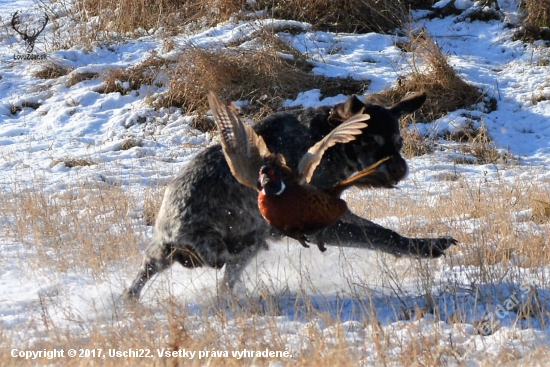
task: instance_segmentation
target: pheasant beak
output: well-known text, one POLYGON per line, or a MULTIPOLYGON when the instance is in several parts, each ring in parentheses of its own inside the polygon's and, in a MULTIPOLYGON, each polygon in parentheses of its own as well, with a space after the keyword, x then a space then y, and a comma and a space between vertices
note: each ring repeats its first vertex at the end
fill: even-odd
POLYGON ((267 173, 262 173, 259 178, 259 180, 261 187, 265 187, 265 186, 270 180, 270 179, 267 173))

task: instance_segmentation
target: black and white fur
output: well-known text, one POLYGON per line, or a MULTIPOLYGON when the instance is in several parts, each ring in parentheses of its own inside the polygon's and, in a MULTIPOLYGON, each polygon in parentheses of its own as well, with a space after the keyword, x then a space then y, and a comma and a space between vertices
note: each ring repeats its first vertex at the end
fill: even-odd
MULTIPOLYGON (((281 238, 279 234, 265 222, 257 207, 257 192, 238 183, 229 170, 220 145, 214 145, 203 150, 177 176, 168 186, 156 220, 153 237, 145 252, 141 268, 125 296, 131 299, 138 299, 142 288, 152 276, 178 262, 183 266, 191 268, 205 265, 219 269, 225 265, 223 284, 233 288, 245 266, 260 250, 268 247, 266 240, 281 238)), ((375 173, 360 180, 364 187, 392 187, 407 175, 408 167, 400 152, 402 145, 398 122, 399 117, 419 109, 427 97, 423 92, 404 99, 390 108, 362 102, 353 95, 347 102, 331 107, 306 108, 277 113, 257 123, 253 128, 265 141, 270 151, 283 154, 289 167, 296 171, 299 160, 307 150, 332 130, 335 126, 358 113, 370 114, 368 126, 354 141, 328 148, 310 183, 319 187, 329 187, 385 157, 390 157, 375 173)), ((374 249, 399 256, 406 255, 428 258, 434 258, 444 255, 444 251, 457 241, 450 237, 430 238, 408 238, 349 212, 341 220, 323 232, 325 246, 332 246, 374 249)))

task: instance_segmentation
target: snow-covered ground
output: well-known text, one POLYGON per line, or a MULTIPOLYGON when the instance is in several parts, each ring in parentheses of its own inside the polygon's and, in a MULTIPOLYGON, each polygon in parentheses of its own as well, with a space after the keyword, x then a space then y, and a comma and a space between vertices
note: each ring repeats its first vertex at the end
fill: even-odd
MULTIPOLYGON (((123 96, 118 93, 102 94, 93 91, 100 81, 93 78, 67 87, 67 77, 43 81, 31 75, 41 63, 13 59, 15 54, 24 52, 24 44, 9 26, 12 12, 38 5, 30 1, 10 2, 1 0, 0 9, 0 188, 3 196, 26 187, 38 187, 48 196, 62 195, 83 182, 113 184, 139 196, 146 187, 165 184, 203 148, 212 143, 212 136, 189 127, 190 118, 175 110, 156 111, 146 103, 146 95, 160 92, 160 87, 146 87, 123 96), (69 159, 87 159, 97 164, 70 168, 62 161, 69 159), (142 145, 128 150, 119 149, 128 138, 142 139, 142 145), (41 104, 37 109, 23 106, 30 102, 41 104)), ((320 319, 301 316, 307 306, 296 301, 298 292, 305 292, 311 305, 343 322, 347 340, 356 342, 367 364, 379 358, 369 345, 372 325, 364 326, 366 304, 373 308, 383 328, 404 339, 414 339, 419 332, 428 338, 434 334, 466 350, 458 359, 448 359, 447 364, 474 363, 489 354, 499 355, 503 347, 515 349, 519 359, 543 344, 550 343, 550 332, 545 321, 519 317, 517 312, 500 312, 496 318, 503 328, 487 336, 475 331, 474 322, 501 305, 526 299, 535 287, 541 300, 548 297, 547 285, 539 282, 549 274, 550 266, 527 269, 502 270, 503 276, 493 284, 478 284, 480 267, 453 267, 448 259, 429 262, 440 307, 461 310, 466 314, 462 324, 437 321, 429 314, 418 320, 404 320, 397 316, 403 307, 423 306, 427 301, 421 293, 416 262, 405 259, 395 260, 373 251, 331 249, 323 254, 284 240, 260 255, 246 271, 246 287, 251 292, 263 286, 281 295, 281 316, 274 318, 293 353, 300 353, 300 335, 313 324, 328 341, 337 330, 320 319), (447 286, 452 283, 477 292, 452 293, 447 286), (399 285, 388 280, 388 272, 394 273, 399 285)), ((502 0, 498 3, 506 15, 505 21, 455 22, 456 17, 429 20, 418 15, 417 26, 424 26, 449 57, 449 61, 459 75, 497 100, 497 110, 488 113, 480 106, 466 111, 484 123, 491 138, 500 147, 519 157, 520 165, 456 165, 447 148, 409 160, 411 173, 390 198, 397 206, 402 198, 428 197, 435 202, 449 195, 450 185, 436 179, 441 173, 465 174, 471 182, 537 183, 550 185, 550 49, 541 43, 528 44, 512 40, 513 31, 505 23, 518 21, 518 1, 502 0)), ((69 267, 64 271, 36 267, 39 249, 7 233, 0 233, 0 324, 13 346, 2 343, 2 348, 16 348, 19 342, 28 345, 48 339, 48 325, 44 325, 44 314, 59 328, 86 336, 86 322, 110 320, 121 292, 130 283, 139 263, 107 263, 108 273, 98 278, 85 268, 69 267)), ((372 80, 367 93, 377 92, 392 85, 409 70, 408 56, 395 46, 397 36, 376 34, 354 35, 309 31, 295 35, 280 36, 317 62, 312 72, 329 76, 346 76, 372 80)), ((161 37, 155 35, 90 49, 75 46, 67 50, 48 51, 50 24, 36 43, 35 51, 55 60, 61 60, 76 71, 99 70, 109 67, 128 67, 147 59, 153 52, 168 57, 161 37)), ((153 309, 170 294, 188 305, 190 314, 200 315, 206 293, 213 291, 219 273, 210 269, 186 270, 176 265, 145 288, 141 303, 153 309)), ((174 44, 204 46, 224 43, 256 29, 258 25, 228 22, 202 32, 172 37, 174 44)), ((425 135, 437 138, 468 123, 463 110, 453 112, 432 123, 415 125, 425 135)), ((345 95, 319 100, 318 90, 305 91, 294 101, 286 101, 286 106, 314 106, 345 101, 345 95)), ((152 232, 135 213, 128 213, 134 220, 140 248, 144 249, 152 232)), ((374 220, 401 232, 399 218, 379 214, 374 220)), ((525 223, 517 212, 518 226, 534 226, 548 234, 548 224, 525 223)), ((437 235, 454 235, 457 227, 449 226, 449 232, 437 235)), ((550 241, 546 237, 541 245, 547 248, 550 241)), ((370 193, 353 193, 360 199, 370 193)), ((477 222, 472 218, 470 230, 474 230, 477 222)), ((0 222, 0 228, 8 228, 7 223, 0 222)))

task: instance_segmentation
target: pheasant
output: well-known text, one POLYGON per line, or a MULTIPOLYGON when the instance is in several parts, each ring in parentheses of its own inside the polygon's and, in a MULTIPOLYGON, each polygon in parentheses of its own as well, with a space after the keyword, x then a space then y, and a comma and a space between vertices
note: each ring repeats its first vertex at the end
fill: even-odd
MULTIPOLYGON (((306 234, 318 234, 341 218, 348 209, 346 202, 339 197, 343 191, 353 186, 355 181, 372 173, 388 158, 383 159, 328 189, 320 189, 309 183, 325 151, 337 143, 346 143, 355 139, 368 124, 363 123, 371 117, 367 114, 360 114, 352 117, 338 126, 312 147, 308 151, 301 159, 298 166, 298 172, 293 172, 286 164, 284 156, 270 152, 262 137, 258 135, 251 127, 243 123, 232 108, 223 103, 214 93, 209 92, 208 101, 221 135, 223 153, 234 177, 243 185, 258 190, 258 207, 265 221, 285 235, 299 241, 304 247, 308 247, 306 234)), ((317 235, 317 245, 320 251, 326 251, 321 236, 317 235)))

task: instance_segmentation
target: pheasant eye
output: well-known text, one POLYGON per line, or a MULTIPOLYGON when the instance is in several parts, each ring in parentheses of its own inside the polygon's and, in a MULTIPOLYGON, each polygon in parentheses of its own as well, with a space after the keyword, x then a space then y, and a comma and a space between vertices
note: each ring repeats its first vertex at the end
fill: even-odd
POLYGON ((265 166, 260 169, 259 177, 260 176, 266 175, 269 179, 273 179, 275 175, 274 176, 274 172, 273 168, 266 166, 265 166))

